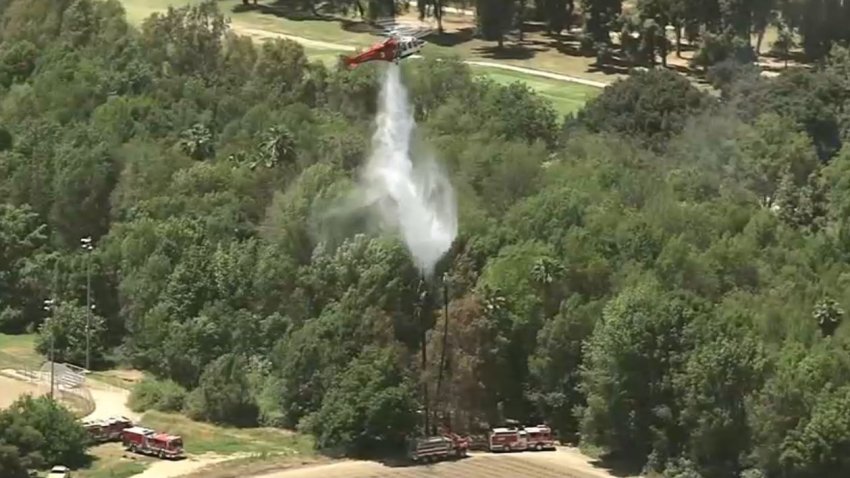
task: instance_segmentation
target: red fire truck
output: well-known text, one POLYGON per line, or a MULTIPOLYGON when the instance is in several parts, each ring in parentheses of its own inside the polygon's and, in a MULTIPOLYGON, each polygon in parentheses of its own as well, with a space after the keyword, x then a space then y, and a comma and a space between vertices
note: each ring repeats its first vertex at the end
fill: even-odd
POLYGON ((110 417, 105 419, 88 420, 83 422, 82 425, 94 442, 99 443, 121 440, 123 430, 133 426, 132 421, 125 417, 110 417))
POLYGON ((554 440, 551 429, 545 425, 540 425, 533 427, 525 427, 525 431, 527 434, 527 447, 536 451, 547 450, 554 450, 556 449, 554 440))
POLYGON ((514 451, 522 451, 528 449, 528 435, 525 430, 513 427, 509 428, 500 427, 492 429, 489 438, 489 447, 490 451, 503 451, 507 452, 514 451))
POLYGON ((122 434, 122 439, 125 449, 132 452, 172 459, 184 456, 183 444, 182 437, 163 433, 158 433, 151 429, 142 427, 135 426, 124 430, 122 434))
POLYGON ((448 433, 443 435, 411 440, 408 455, 414 462, 425 462, 438 461, 450 458, 461 458, 467 456, 469 445, 469 439, 453 433, 448 433))

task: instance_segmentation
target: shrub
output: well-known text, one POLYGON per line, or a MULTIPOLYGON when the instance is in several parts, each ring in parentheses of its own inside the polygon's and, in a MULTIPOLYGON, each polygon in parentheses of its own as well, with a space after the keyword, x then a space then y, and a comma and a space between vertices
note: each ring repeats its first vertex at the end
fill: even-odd
POLYGON ((183 407, 187 391, 178 384, 170 380, 166 380, 162 381, 154 379, 146 378, 135 386, 131 393, 128 404, 132 411, 141 412, 152 409, 164 412, 171 412, 180 411, 183 407))

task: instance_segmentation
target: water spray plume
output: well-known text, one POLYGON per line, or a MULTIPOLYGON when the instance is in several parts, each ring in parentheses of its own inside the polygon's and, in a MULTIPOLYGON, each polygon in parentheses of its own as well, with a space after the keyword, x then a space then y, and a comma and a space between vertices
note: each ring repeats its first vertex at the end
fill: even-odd
POLYGON ((412 138, 416 126, 411 109, 407 92, 402 82, 399 67, 390 64, 384 76, 380 96, 371 153, 365 165, 358 185, 348 196, 344 204, 327 210, 324 215, 325 219, 351 217, 365 209, 379 213, 381 229, 400 234, 421 274, 431 279, 436 264, 449 249, 458 233, 457 209, 453 188, 431 153, 411 155, 412 138))
POLYGON ((402 82, 399 67, 390 64, 386 72, 379 100, 379 109, 376 121, 376 130, 372 139, 373 150, 366 167, 363 178, 363 184, 371 199, 376 201, 383 217, 389 225, 398 228, 418 268, 426 277, 430 277, 438 260, 448 251, 457 235, 457 213, 454 193, 450 183, 438 166, 433 156, 427 154, 419 157, 415 165, 411 156, 411 141, 415 123, 410 106, 407 92, 402 82))

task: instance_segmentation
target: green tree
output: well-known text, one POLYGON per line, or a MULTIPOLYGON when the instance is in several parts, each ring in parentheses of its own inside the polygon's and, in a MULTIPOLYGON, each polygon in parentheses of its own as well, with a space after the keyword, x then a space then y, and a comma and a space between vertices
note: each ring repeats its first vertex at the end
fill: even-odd
POLYGON ((18 451, 15 446, 0 443, 0 473, 3 473, 3 477, 16 478, 27 478, 28 474, 18 454, 18 451))
POLYGON ((747 416, 746 402, 750 395, 760 389, 765 369, 765 352, 752 332, 741 326, 715 325, 724 318, 713 317, 706 330, 695 327, 695 339, 701 342, 689 356, 681 374, 675 378, 676 385, 681 391, 681 426, 689 435, 688 454, 701 475, 707 478, 730 476, 736 476, 744 469, 744 458, 742 451, 751 449, 751 436, 747 416))
POLYGON ((0 412, 0 445, 10 445, 16 449, 20 459, 20 464, 27 468, 39 468, 47 464, 61 463, 71 467, 81 466, 85 460, 85 450, 89 436, 71 412, 48 397, 33 398, 29 396, 24 396, 15 401, 11 406, 0 412))
POLYGON ((701 313, 699 304, 686 296, 678 297, 662 293, 652 281, 644 281, 625 290, 605 306, 602 319, 589 339, 582 368, 581 389, 587 398, 587 405, 583 410, 581 418, 581 432, 589 441, 636 462, 643 463, 651 452, 663 456, 672 456, 681 444, 677 418, 680 412, 676 402, 677 392, 672 381, 686 363, 688 351, 691 347, 684 333, 687 326, 701 313))
POLYGON ((513 25, 516 12, 515 0, 477 0, 476 6, 477 22, 479 30, 485 40, 498 42, 498 48, 502 49, 504 45, 504 39, 505 35, 513 25))
POLYGON ((553 319, 546 322, 537 337, 537 347, 534 354, 529 358, 529 370, 531 375, 529 397, 538 408, 538 414, 555 428, 563 438, 578 433, 578 423, 573 413, 575 408, 584 405, 584 396, 579 392, 580 368, 584 358, 583 345, 592 332, 596 317, 601 312, 602 302, 581 303, 577 296, 573 296, 553 319))
POLYGON ((186 398, 188 412, 191 416, 208 420, 215 423, 224 423, 245 426, 256 424, 258 411, 257 406, 253 399, 252 391, 248 385, 247 379, 248 361, 244 356, 232 354, 226 354, 221 356, 207 366, 200 378, 198 387, 186 398))
POLYGON ((34 257, 46 244, 47 236, 46 225, 42 224, 37 214, 27 204, 19 207, 8 204, 0 204, 0 258, 0 320, 0 331, 7 333, 22 332, 26 326, 35 324, 41 314, 39 293, 41 288, 30 272, 35 264, 34 257))
POLYGON ((141 45, 146 51, 146 56, 157 69, 166 66, 175 74, 196 74, 209 82, 216 76, 221 60, 222 41, 229 28, 229 21, 221 14, 215 1, 207 0, 201 3, 177 8, 170 7, 165 14, 157 12, 146 19, 142 25, 141 45), (163 42, 162 38, 168 38, 170 42, 163 42))
POLYGON ((399 354, 391 349, 367 348, 341 373, 329 390, 321 408, 307 421, 307 429, 317 436, 317 445, 323 448, 343 445, 348 451, 358 454, 384 453, 388 450, 401 448, 404 444, 405 437, 413 433, 417 422, 413 383, 406 376, 399 364, 399 354))
MULTIPOLYGON (((81 366, 85 366, 86 352, 87 323, 88 319, 85 305, 80 305, 70 302, 61 302, 50 314, 49 319, 42 323, 36 345, 36 350, 44 356, 49 357, 51 341, 53 342, 55 362, 69 362, 81 366)), ((103 355, 105 351, 104 342, 105 325, 103 318, 92 312, 88 330, 90 338, 90 356, 93 364, 103 359, 103 355)))
POLYGON ((687 118, 705 110, 710 107, 712 100, 704 93, 695 88, 689 81, 677 74, 666 70, 652 70, 648 72, 637 73, 624 80, 619 80, 600 95, 588 102, 585 108, 578 113, 577 121, 592 131, 617 133, 629 136, 652 146, 661 146, 669 138, 682 130, 687 118))
POLYGON ((622 0, 582 0, 581 6, 585 17, 585 29, 596 43, 611 44, 610 32, 615 30, 617 22, 622 11, 622 0))

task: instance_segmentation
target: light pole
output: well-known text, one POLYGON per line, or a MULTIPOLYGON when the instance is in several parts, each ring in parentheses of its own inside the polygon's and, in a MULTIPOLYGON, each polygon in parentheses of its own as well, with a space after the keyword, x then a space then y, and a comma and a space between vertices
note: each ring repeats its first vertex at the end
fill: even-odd
POLYGON ((90 338, 91 316, 92 307, 91 300, 90 268, 91 262, 91 253, 94 248, 91 236, 80 239, 82 248, 88 253, 86 262, 87 274, 86 299, 86 304, 87 314, 85 331, 86 335, 86 354, 85 367, 87 371, 90 370, 90 338))
POLYGON ((54 301, 53 299, 46 299, 44 302, 44 310, 48 312, 45 324, 47 330, 50 335, 49 358, 51 366, 50 377, 50 396, 52 400, 54 397, 54 385, 55 381, 54 376, 55 371, 54 352, 54 334, 51 326, 52 312, 54 301))

